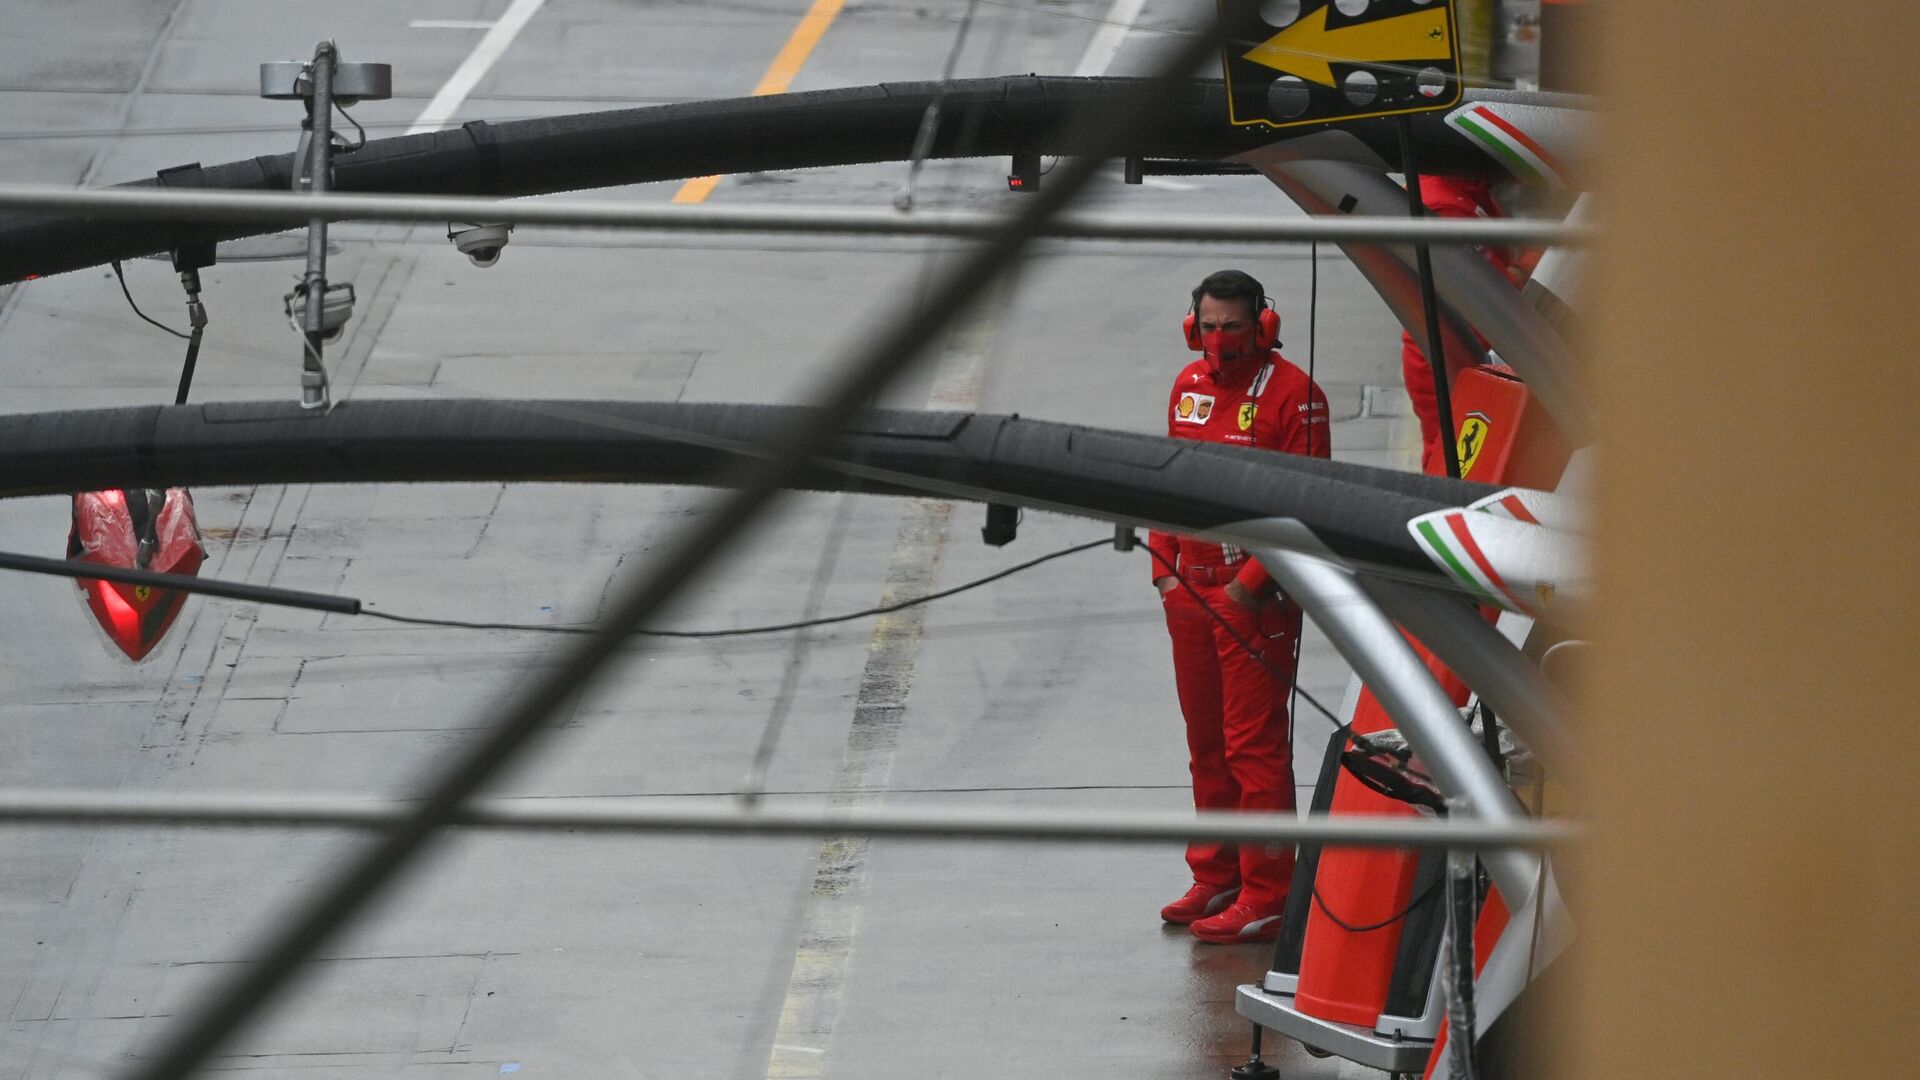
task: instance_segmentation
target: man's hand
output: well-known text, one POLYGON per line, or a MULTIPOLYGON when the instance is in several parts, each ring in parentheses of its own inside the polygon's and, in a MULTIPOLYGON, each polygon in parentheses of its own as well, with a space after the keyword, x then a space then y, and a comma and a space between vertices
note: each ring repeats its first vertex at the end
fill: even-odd
POLYGON ((1165 575, 1154 579, 1154 585, 1162 596, 1166 595, 1178 587, 1179 582, 1178 578, 1172 575, 1165 575))
POLYGON ((1257 607, 1259 602, 1258 598, 1244 587, 1237 578, 1228 582, 1224 589, 1225 595, 1236 605, 1246 609, 1252 609, 1257 607))

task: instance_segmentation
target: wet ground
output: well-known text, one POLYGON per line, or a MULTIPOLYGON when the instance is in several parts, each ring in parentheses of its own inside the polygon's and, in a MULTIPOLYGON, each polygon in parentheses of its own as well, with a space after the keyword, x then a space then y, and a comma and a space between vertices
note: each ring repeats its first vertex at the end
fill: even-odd
MULTIPOLYGON (((1221 1076, 1248 1045, 1232 989, 1266 970, 1265 947, 1206 947, 1154 915, 1187 884, 1177 848, 456 833, 438 845, 389 902, 329 946, 297 989, 209 1067, 291 1077, 1221 1076)), ((801 633, 652 645, 594 679, 497 794, 530 800, 619 795, 666 799, 735 794, 770 723, 781 731, 766 783, 770 800, 1178 809, 1189 799, 1167 649, 1144 555, 1095 550, 908 613, 801 633)), ((926 242, 634 236, 525 228, 493 269, 475 269, 432 228, 339 226, 330 276, 356 284, 359 310, 329 359, 338 397, 544 397, 793 402, 886 310, 911 302, 946 249, 926 242)), ((540 634, 424 628, 199 600, 148 664, 110 659, 63 582, 10 576, 0 650, 0 784, 30 788, 399 796, 412 790, 557 642, 540 634)), ((354 110, 375 137, 407 131, 464 71, 509 0, 301 4, 252 0, 3 2, 0 15, 0 181, 99 184, 292 148, 300 107, 255 98, 257 63, 304 56, 331 35, 347 60, 393 63, 396 98, 354 110)), ((286 906, 337 871, 355 837, 291 830, 7 828, 0 882, 0 1079, 123 1074, 240 962, 286 906)), ((638 564, 709 502, 698 489, 481 485, 208 489, 197 493, 213 577, 349 594, 390 612, 559 625, 594 618, 615 575, 638 564)), ((1187 290, 1209 270, 1240 265, 1265 280, 1286 319, 1286 353, 1305 365, 1312 262, 1303 248, 1090 244, 1048 244, 886 399, 1154 431, 1169 378, 1187 359, 1177 333, 1187 290)), ((1097 524, 1030 512, 1011 547, 982 546, 978 506, 840 495, 791 498, 693 589, 674 626, 727 628, 835 613, 962 582, 1105 531, 1097 524)), ((451 114, 453 123, 749 93, 809 5, 514 0, 526 22, 451 114)), ((958 75, 1137 71, 1148 34, 1101 33, 1136 3, 848 3, 797 72, 796 90, 938 76, 963 31, 958 75)), ((15 412, 169 401, 182 345, 136 319, 105 269, 14 287, 0 310, 0 408, 15 412)), ((1320 252, 1314 362, 1334 404, 1337 458, 1405 465, 1411 440, 1392 320, 1336 252, 1320 252)), ((299 269, 297 240, 258 242, 204 274, 211 320, 195 400, 294 396, 300 348, 280 309, 299 269)), ((1102 209, 1260 216, 1296 212, 1255 176, 1119 184, 1116 170, 1088 199, 1102 209)), ((887 206, 908 172, 893 164, 727 178, 714 203, 887 206)), ((930 164, 918 183, 921 206, 1003 207, 1005 161, 930 164)), ((65 544, 65 499, 0 503, 0 548, 52 555, 65 544)), ((149 315, 184 324, 179 286, 163 261, 135 260, 126 278, 149 315)), ((1302 687, 1335 706, 1347 669, 1310 634, 1302 687)), ((1289 1076, 1360 1075, 1285 1046, 1273 1055, 1289 1076)), ((1302 709, 1298 756, 1316 762, 1330 726, 1302 709)), ((1148 3, 1139 21, 1170 26, 1175 6, 1148 3)), ((665 202, 677 183, 621 190, 665 202)))

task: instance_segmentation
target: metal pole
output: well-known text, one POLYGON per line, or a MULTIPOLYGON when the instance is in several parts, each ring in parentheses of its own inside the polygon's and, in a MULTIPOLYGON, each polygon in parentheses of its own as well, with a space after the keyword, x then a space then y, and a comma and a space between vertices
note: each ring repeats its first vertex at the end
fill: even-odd
POLYGON ((176 394, 175 405, 183 405, 187 402, 208 318, 205 307, 200 298, 201 283, 197 268, 190 268, 180 271, 180 278, 187 297, 190 331, 186 354, 176 394))
MULTIPOLYGON (((1042 224, 1081 192, 1124 141, 1136 118, 1117 114, 1092 143, 1112 150, 1073 160, 1056 170, 1064 174, 1032 199, 1001 233, 957 261, 942 277, 923 308, 899 307, 860 354, 831 378, 815 412, 781 433, 773 461, 755 464, 742 486, 678 535, 652 567, 617 594, 599 631, 558 655, 557 662, 531 675, 516 695, 449 766, 429 780, 417 808, 356 857, 340 875, 316 888, 271 934, 258 962, 244 966, 130 1075, 141 1080, 177 1080, 187 1074, 231 1034, 282 991, 300 963, 372 900, 451 817, 462 802, 501 773, 505 765, 547 726, 551 715, 618 651, 630 649, 630 633, 679 597, 738 531, 754 520, 775 494, 805 473, 810 458, 839 430, 842 421, 875 397, 996 278, 998 272, 1024 249, 1042 224)), ((1219 45, 1218 27, 1188 39, 1153 80, 1161 85, 1194 69, 1219 45)))
MULTIPOLYGON (((1439 316, 1430 249, 1426 243, 1417 243, 1416 260, 1424 318, 1425 340, 1423 349, 1432 373, 1446 474, 1457 479, 1461 474, 1452 411, 1450 386, 1441 344, 1439 316)), ((1397 118, 1402 165, 1409 205, 1409 217, 1418 221, 1426 216, 1420 189, 1420 176, 1412 139, 1410 117, 1403 114, 1397 118)))
POLYGON ((353 598, 139 569, 113 567, 73 560, 53 559, 0 551, 0 570, 10 570, 83 580, 100 580, 264 604, 355 615, 362 613, 361 601, 353 598))
MULTIPOLYGON (((1253 552, 1286 593, 1300 604, 1386 708, 1445 796, 1464 799, 1475 817, 1487 822, 1509 824, 1526 820, 1526 814, 1508 786, 1482 752, 1455 707, 1401 633, 1362 588, 1352 572, 1317 557, 1273 548, 1258 548, 1253 552)), ((1528 896, 1538 873, 1538 858, 1519 851, 1488 852, 1484 861, 1504 896, 1522 898, 1528 896)))
MULTIPOLYGON (((665 798, 471 799, 449 812, 446 824, 502 831, 598 831, 618 833, 680 832, 728 835, 871 835, 926 839, 1133 843, 1182 843, 1192 841, 1486 849, 1507 846, 1552 849, 1577 839, 1575 828, 1566 822, 1525 821, 1503 824, 1474 820, 1208 812, 1197 813, 922 806, 820 807, 759 804, 747 809, 732 798, 665 798)), ((420 804, 397 800, 294 798, 271 794, 185 795, 164 792, 0 790, 0 824, 158 827, 164 825, 243 827, 382 829, 402 823, 420 804)))
MULTIPOLYGON (((1475 1048, 1475 942, 1477 923, 1478 876, 1475 855, 1466 849, 1453 848, 1446 853, 1447 954, 1443 961, 1447 966, 1448 1058, 1452 1069, 1449 1080, 1474 1080, 1477 1076, 1475 1048)), ((1468 809, 1463 799, 1448 799, 1450 818, 1468 809)), ((1531 895, 1507 893, 1516 906, 1525 903, 1531 895)))
MULTIPOLYGON (((303 367, 301 377, 301 408, 322 411, 330 407, 330 394, 323 362, 324 313, 326 294, 326 249, 329 218, 321 214, 308 218, 308 244, 303 289, 305 294, 303 367)), ((302 173, 295 183, 299 189, 317 196, 326 195, 331 177, 333 81, 338 50, 331 40, 319 43, 309 69, 313 92, 307 107, 307 152, 302 173)))
MULTIPOLYGON (((667 231, 989 239, 1013 219, 1005 214, 961 211, 899 213, 894 211, 833 208, 654 204, 571 198, 508 199, 329 192, 323 195, 195 189, 76 189, 37 185, 0 185, 0 208, 74 211, 97 217, 136 220, 284 224, 313 218, 408 223, 483 221, 524 226, 583 227, 667 231)), ((1036 237, 1052 239, 1241 244, 1273 242, 1495 244, 1589 244, 1599 235, 1594 225, 1547 220, 1485 220, 1342 216, 1224 221, 1215 216, 1076 213, 1038 224, 1036 237)))

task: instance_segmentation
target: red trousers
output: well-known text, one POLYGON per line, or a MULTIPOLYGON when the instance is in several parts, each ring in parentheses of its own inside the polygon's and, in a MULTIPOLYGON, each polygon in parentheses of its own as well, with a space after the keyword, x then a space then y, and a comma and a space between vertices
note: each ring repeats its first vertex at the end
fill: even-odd
MULTIPOLYGON (((1192 583, 1194 589, 1250 644, 1261 651, 1264 665, 1214 619, 1182 585, 1162 598, 1172 643, 1178 697, 1186 724, 1195 807, 1202 810, 1293 811, 1295 804, 1288 697, 1301 618, 1299 607, 1275 598, 1265 599, 1257 610, 1248 610, 1226 597, 1223 585, 1192 583)), ((1195 881, 1221 886, 1242 885, 1241 901, 1261 910, 1277 912, 1287 896, 1294 862, 1294 846, 1193 843, 1186 852, 1195 881)))

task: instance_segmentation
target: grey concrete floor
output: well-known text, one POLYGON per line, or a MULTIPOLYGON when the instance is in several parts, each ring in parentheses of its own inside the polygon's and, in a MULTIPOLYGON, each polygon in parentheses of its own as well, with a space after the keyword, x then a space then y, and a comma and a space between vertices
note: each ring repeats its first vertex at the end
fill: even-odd
MULTIPOLYGON (((1265 947, 1213 948, 1158 923, 1155 910, 1187 884, 1176 848, 460 834, 446 837, 379 909, 326 948, 297 988, 209 1067, 291 1077, 1220 1076, 1247 1048, 1231 989, 1265 970, 1265 947)), ((771 799, 1135 809, 1186 806, 1185 750, 1145 555, 1094 551, 897 617, 754 639, 650 643, 595 679, 496 794, 531 799, 722 796, 736 791, 770 718, 784 723, 767 781, 771 799)), ((947 247, 914 242, 825 242, 520 230, 497 268, 475 270, 431 228, 340 226, 330 276, 356 283, 360 310, 330 357, 338 397, 574 397, 777 402, 799 400, 882 312, 912 300, 947 247)), ((556 644, 536 634, 421 628, 199 600, 148 664, 110 659, 65 583, 12 576, 0 582, 0 782, 10 787, 398 796, 412 790, 556 644)), ((350 60, 393 62, 397 97, 355 110, 376 135, 405 131, 485 33, 415 22, 495 19, 508 0, 300 4, 277 0, 2 0, 0 32, 0 182, 114 183, 187 161, 215 162, 291 149, 299 107, 254 98, 256 63, 304 55, 330 35, 350 60)), ((354 848, 352 836, 287 830, 6 828, 0 881, 0 1079, 123 1074, 354 848)), ((710 493, 691 489, 471 485, 208 489, 197 493, 213 577, 345 593, 392 611, 481 620, 568 623, 593 619, 613 581, 704 510, 710 493)), ((975 408, 1150 432, 1184 353, 1176 333, 1188 288, 1208 270, 1239 264, 1264 279, 1286 318, 1287 354, 1306 362, 1311 260, 1302 248, 1047 244, 887 397, 892 405, 975 408)), ((865 608, 884 594, 952 585, 1104 531, 1098 524, 1033 513, 1004 551, 978 542, 979 507, 838 495, 793 497, 694 588, 672 624, 722 628, 865 608)), ((549 0, 455 113, 455 122, 748 93, 807 6, 805 0, 728 4, 549 0)), ((108 272, 91 269, 6 289, 0 312, 0 408, 16 412, 164 401, 177 376, 181 344, 136 320, 108 272)), ((1334 403, 1337 458, 1405 466, 1412 450, 1394 323, 1338 253, 1320 252, 1315 366, 1334 403)), ((299 347, 279 308, 298 261, 227 261, 205 273, 210 324, 195 400, 282 398, 295 394, 299 347)), ((853 2, 800 71, 796 89, 938 76, 963 22, 964 0, 853 2)), ((1074 72, 1110 9, 1108 0, 978 5, 959 73, 1074 72)), ((1118 184, 1116 175, 1088 197, 1102 208, 1257 216, 1296 212, 1256 177, 1118 184)), ((887 206, 907 168, 886 165, 728 178, 715 202, 887 206)), ((922 206, 1003 206, 1005 162, 931 163, 919 182, 922 206)), ((52 555, 65 543, 65 499, 0 503, 0 548, 52 555)), ((164 262, 135 260, 127 279, 149 314, 182 324, 179 289, 164 262)), ((1348 676, 1334 652, 1310 634, 1302 686, 1332 707, 1348 676)), ((1302 708, 1297 756, 1316 762, 1330 726, 1302 708)), ((1285 1047, 1275 1056, 1291 1077, 1343 1074, 1285 1047)), ((1109 69, 1137 68, 1144 35, 1134 34, 1109 69)), ((677 184, 623 188, 622 195, 660 202, 677 184)), ((1141 21, 1168 24, 1179 6, 1150 2, 1141 21)))

